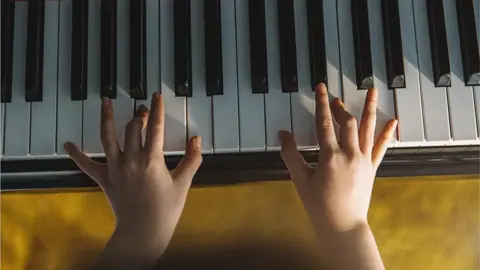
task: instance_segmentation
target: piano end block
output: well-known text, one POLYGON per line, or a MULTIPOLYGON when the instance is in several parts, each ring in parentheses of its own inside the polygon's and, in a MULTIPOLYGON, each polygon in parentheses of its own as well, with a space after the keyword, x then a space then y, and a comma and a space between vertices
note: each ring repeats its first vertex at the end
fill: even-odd
POLYGON ((267 78, 263 78, 260 80, 252 80, 252 90, 253 94, 265 94, 269 92, 269 89, 268 82, 267 78))
POLYGON ((175 95, 177 97, 192 97, 192 93, 191 88, 187 82, 180 84, 176 86, 175 95))
POLYGON ((466 86, 480 86, 480 72, 477 72, 472 74, 468 75, 465 81, 466 86))
POLYGON ((402 88, 406 88, 405 77, 403 74, 402 75, 398 75, 393 78, 390 85, 389 84, 389 89, 395 89, 402 88))
POLYGON ((72 87, 71 90, 71 100, 74 101, 80 101, 87 100, 87 98, 88 88, 84 86, 81 86, 77 87, 72 87))
POLYGON ((444 74, 440 76, 439 76, 438 80, 435 83, 435 87, 451 87, 451 75, 449 74, 444 74))
POLYGON ((133 98, 137 100, 146 100, 147 98, 147 92, 145 86, 146 85, 140 84, 132 86, 131 87, 130 94, 131 98, 133 98))
POLYGON ((359 87, 358 85, 358 90, 367 90, 373 88, 374 88, 374 80, 372 76, 364 78, 360 81, 359 87))

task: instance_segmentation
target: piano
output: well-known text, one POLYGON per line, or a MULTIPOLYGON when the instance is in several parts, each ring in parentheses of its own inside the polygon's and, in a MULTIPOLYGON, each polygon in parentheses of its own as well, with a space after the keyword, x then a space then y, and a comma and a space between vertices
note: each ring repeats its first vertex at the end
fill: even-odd
POLYGON ((63 143, 71 140, 90 156, 100 160, 105 159, 99 136, 100 97, 110 97, 113 101, 118 136, 122 142, 124 125, 132 118, 135 108, 142 104, 149 106, 152 92, 161 92, 165 103, 165 150, 167 166, 174 167, 183 154, 186 141, 191 136, 200 135, 203 139, 204 162, 193 184, 226 184, 248 181, 289 179, 278 152, 280 147, 277 137, 278 130, 292 131, 305 158, 314 166, 317 148, 314 123, 314 86, 325 82, 331 95, 342 98, 348 110, 359 119, 367 89, 374 86, 379 90, 377 129, 381 129, 388 119, 397 118, 400 125, 378 172, 378 176, 479 173, 480 149, 480 62, 478 41, 480 37, 480 0, 143 0, 1 0, 1 77, 0 140, 2 190, 94 186, 93 182, 83 175, 65 153, 63 143))

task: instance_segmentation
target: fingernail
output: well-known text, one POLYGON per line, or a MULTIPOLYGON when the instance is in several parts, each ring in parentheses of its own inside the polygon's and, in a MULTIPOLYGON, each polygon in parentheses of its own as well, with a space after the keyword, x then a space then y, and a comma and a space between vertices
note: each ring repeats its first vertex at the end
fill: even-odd
POLYGON ((320 83, 317 87, 317 88, 316 90, 320 93, 325 93, 327 92, 326 87, 324 83, 320 83))
POLYGON ((158 92, 154 92, 152 95, 152 99, 156 100, 160 97, 160 93, 158 92))
POLYGON ((333 100, 334 104, 335 104, 342 107, 343 108, 345 107, 344 104, 340 98, 336 98, 333 100))
POLYGON ((70 154, 71 153, 73 149, 72 150, 73 144, 71 142, 67 142, 65 143, 64 144, 64 150, 65 150, 67 154, 70 154))
POLYGON ((372 88, 366 93, 371 97, 376 97, 378 94, 378 92, 376 88, 372 88))
POLYGON ((282 130, 278 132, 278 138, 280 143, 283 144, 289 134, 287 131, 283 130, 282 130))
POLYGON ((143 104, 141 105, 137 108, 136 117, 142 117, 148 110, 148 108, 144 105, 143 104))

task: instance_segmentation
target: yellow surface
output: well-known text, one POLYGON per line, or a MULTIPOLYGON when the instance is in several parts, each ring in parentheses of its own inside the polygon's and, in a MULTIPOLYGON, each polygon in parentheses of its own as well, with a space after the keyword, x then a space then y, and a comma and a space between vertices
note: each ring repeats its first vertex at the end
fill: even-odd
MULTIPOLYGON (((318 269, 318 257, 315 239, 307 218, 290 182, 271 182, 230 186, 195 188, 191 190, 185 210, 173 240, 166 254, 164 262, 166 269, 318 269)), ((375 185, 369 218, 384 260, 388 269, 480 270, 480 180, 475 176, 400 178, 380 179, 375 185)), ((3 193, 1 216, 1 263, 2 269, 84 269, 91 265, 101 251, 113 228, 113 218, 104 195, 97 191, 36 193, 3 193)))

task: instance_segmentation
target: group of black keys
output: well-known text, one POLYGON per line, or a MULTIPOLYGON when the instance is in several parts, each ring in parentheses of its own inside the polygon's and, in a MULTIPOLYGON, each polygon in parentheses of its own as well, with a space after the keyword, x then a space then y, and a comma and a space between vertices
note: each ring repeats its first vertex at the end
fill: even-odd
MULTIPOLYGON (((42 90, 45 0, 28 0, 28 13, 25 82, 25 101, 30 102, 42 101, 42 90)), ((183 97, 192 97, 191 39, 190 0, 173 0, 174 32, 174 53, 175 95, 183 97)), ((71 98, 73 100, 87 100, 88 18, 88 0, 72 0, 71 98)), ((204 0, 206 92, 208 96, 223 95, 221 17, 221 0, 204 0)), ((147 99, 146 78, 146 0, 130 0, 130 97, 136 99, 147 99)), ((383 0, 382 6, 387 75, 387 84, 390 89, 405 88, 406 84, 398 1, 403 0, 383 0)), ((249 0, 249 14, 252 93, 257 94, 269 93, 268 78, 265 9, 265 0, 249 0)), ((101 97, 116 98, 117 92, 116 56, 117 52, 116 45, 117 29, 116 0, 101 0, 101 97)), ((277 0, 282 93, 298 92, 294 15, 294 0, 277 0)), ((356 77, 357 89, 368 89, 374 87, 367 0, 351 0, 356 77)), ((447 87, 451 85, 450 70, 443 5, 441 0, 426 0, 427 4, 434 83, 436 87, 447 87)), ((465 85, 479 85, 480 63, 478 47, 475 31, 475 20, 473 0, 457 0, 457 12, 465 85)), ((311 79, 312 89, 319 83, 327 83, 327 60, 326 56, 322 0, 307 0, 307 12, 311 79)), ((11 0, 1 0, 1 29, 2 33, 1 54, 2 68, 1 73, 1 103, 11 102, 12 84, 12 73, 15 2, 11 0)))

